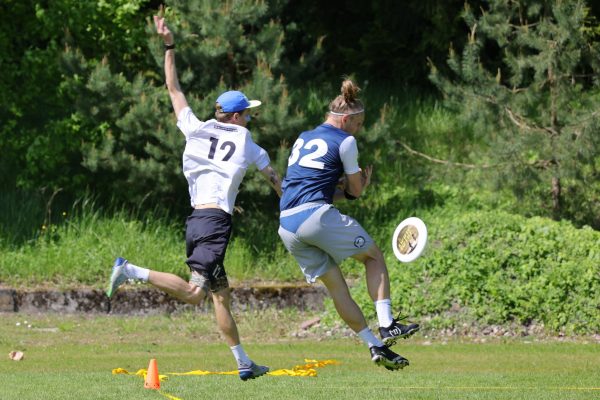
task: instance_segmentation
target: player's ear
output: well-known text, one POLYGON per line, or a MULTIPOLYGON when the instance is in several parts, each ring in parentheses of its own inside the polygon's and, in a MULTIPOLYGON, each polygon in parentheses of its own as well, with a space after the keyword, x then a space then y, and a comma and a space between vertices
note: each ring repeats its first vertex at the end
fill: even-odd
POLYGON ((344 130, 345 130, 344 127, 345 129, 348 120, 348 116, 347 115, 343 115, 342 117, 341 115, 341 129, 344 130))

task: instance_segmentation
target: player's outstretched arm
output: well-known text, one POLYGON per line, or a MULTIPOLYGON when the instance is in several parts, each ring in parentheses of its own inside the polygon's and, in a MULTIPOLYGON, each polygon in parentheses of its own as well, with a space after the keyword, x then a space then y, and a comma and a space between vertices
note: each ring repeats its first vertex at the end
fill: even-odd
POLYGON ((165 22, 164 17, 162 17, 163 10, 161 6, 160 15, 154 15, 154 22, 158 35, 162 37, 165 47, 165 64, 164 62, 166 84, 168 89, 171 100, 176 116, 179 116, 180 111, 189 105, 179 85, 175 64, 174 41, 173 33, 169 29, 165 22))
POLYGON ((370 184, 373 167, 368 165, 367 167, 354 174, 346 175, 346 183, 345 192, 352 197, 357 198, 361 196, 364 191, 370 184))
POLYGON ((282 195, 281 182, 280 178, 277 172, 269 165, 260 171, 267 180, 272 188, 276 191, 279 197, 282 195))

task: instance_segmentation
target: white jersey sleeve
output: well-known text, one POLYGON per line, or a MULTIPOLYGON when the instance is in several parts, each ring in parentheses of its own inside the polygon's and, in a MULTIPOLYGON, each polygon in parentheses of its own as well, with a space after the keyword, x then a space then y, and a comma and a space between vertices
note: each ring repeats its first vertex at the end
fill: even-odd
POLYGON ((358 152, 356 140, 353 136, 349 135, 346 139, 344 139, 340 145, 339 150, 340 157, 343 165, 345 174, 353 174, 359 172, 360 170, 358 163, 358 152))
POLYGON ((181 110, 178 116, 177 125, 182 132, 185 136, 187 140, 196 133, 199 132, 203 122, 201 121, 195 116, 190 107, 186 107, 182 110, 181 110))
POLYGON ((252 141, 248 147, 249 149, 249 160, 251 164, 255 164, 259 170, 266 168, 270 163, 270 159, 267 152, 262 148, 258 145, 252 141))

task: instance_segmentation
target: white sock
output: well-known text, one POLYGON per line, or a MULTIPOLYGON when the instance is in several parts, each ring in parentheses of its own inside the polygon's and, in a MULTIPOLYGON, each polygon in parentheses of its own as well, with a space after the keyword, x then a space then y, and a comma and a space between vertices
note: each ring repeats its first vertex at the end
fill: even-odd
POLYGON ((241 344, 239 344, 235 346, 231 346, 230 348, 237 362, 238 366, 238 367, 243 366, 247 367, 251 365, 253 363, 245 352, 241 344))
POLYGON ((373 333, 368 327, 364 328, 364 329, 357 333, 360 338, 367 344, 369 348, 374 346, 379 347, 380 347, 384 345, 373 333))
POLYGON ((388 327, 392 324, 393 320, 391 304, 391 299, 384 299, 380 300, 374 302, 377 314, 380 327, 388 327))
POLYGON ((125 275, 130 278, 140 280, 146 282, 148 281, 149 273, 149 269, 143 268, 132 264, 128 262, 127 262, 124 268, 125 275))

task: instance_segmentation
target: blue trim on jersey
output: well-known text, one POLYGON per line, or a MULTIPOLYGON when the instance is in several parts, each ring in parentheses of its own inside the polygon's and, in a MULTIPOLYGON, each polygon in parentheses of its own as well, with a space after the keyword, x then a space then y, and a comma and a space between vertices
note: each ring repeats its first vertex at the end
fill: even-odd
POLYGON ((288 167, 287 172, 282 184, 283 194, 280 201, 280 210, 285 210, 296 207, 302 204, 312 202, 323 202, 329 204, 333 204, 333 197, 337 185, 344 172, 343 165, 339 152, 340 145, 350 134, 329 124, 322 124, 313 130, 302 132, 296 141, 288 162, 293 162, 288 167))

